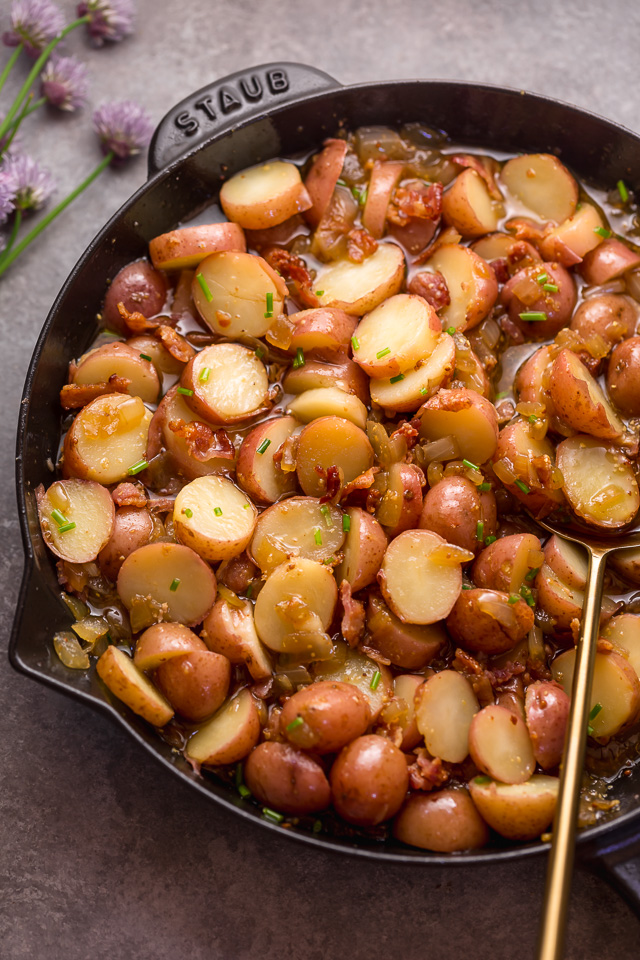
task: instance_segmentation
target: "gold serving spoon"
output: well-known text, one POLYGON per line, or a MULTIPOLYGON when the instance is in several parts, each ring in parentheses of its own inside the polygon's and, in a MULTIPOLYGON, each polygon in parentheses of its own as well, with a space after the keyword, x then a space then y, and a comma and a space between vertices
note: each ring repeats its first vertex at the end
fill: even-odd
POLYGON ((566 918, 573 866, 580 791, 586 746, 590 698, 599 629, 600 610, 607 556, 615 551, 640 547, 640 529, 627 533, 615 531, 616 542, 570 530, 537 519, 538 524, 548 531, 587 549, 589 561, 582 615, 580 639, 578 643, 564 756, 561 768, 558 800, 555 814, 544 896, 538 946, 538 960, 562 960, 566 918))

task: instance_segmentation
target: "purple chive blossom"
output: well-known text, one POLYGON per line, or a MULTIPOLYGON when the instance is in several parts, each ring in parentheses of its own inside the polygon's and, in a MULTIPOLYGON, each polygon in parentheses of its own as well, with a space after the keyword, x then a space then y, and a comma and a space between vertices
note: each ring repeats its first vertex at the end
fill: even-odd
POLYGON ((5 158, 2 169, 2 178, 10 190, 10 194, 14 207, 24 212, 40 209, 54 191, 54 181, 49 171, 42 167, 34 160, 26 154, 17 156, 10 156, 5 158))
POLYGON ((11 186, 7 181, 3 172, 0 172, 0 224, 5 223, 10 213, 14 210, 13 195, 13 191, 11 186))
POLYGON ((81 108, 86 103, 88 86, 87 69, 85 65, 71 56, 58 56, 54 54, 46 64, 41 75, 41 93, 47 99, 48 103, 62 110, 71 111, 81 108))
POLYGON ((94 112, 93 117, 94 129, 101 143, 103 154, 112 153, 120 160, 126 160, 132 155, 139 153, 149 143, 153 130, 153 123, 142 107, 131 101, 123 101, 103 105, 94 112))
POLYGON ((4 33, 3 42, 8 46, 17 46, 24 43, 24 49, 32 57, 37 57, 50 41, 60 34, 65 25, 64 16, 57 6, 49 0, 14 0, 11 10, 11 30, 4 33))
POLYGON ((105 41, 117 43, 133 33, 135 14, 135 0, 87 0, 78 4, 77 11, 79 16, 89 16, 87 30, 95 46, 102 46, 105 41))

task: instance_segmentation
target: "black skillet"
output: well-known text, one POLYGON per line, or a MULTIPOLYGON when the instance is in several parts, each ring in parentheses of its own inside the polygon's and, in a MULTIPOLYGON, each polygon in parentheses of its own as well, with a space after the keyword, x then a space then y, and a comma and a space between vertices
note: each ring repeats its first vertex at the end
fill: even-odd
MULTIPOLYGON (((52 651, 53 632, 70 627, 70 614, 60 600, 53 559, 43 545, 36 514, 34 488, 52 480, 47 463, 55 462, 60 428, 59 389, 66 381, 68 360, 81 354, 95 337, 106 283, 123 265, 146 254, 148 241, 194 215, 217 195, 222 177, 268 157, 308 152, 343 123, 350 129, 369 124, 395 125, 415 120, 446 131, 454 142, 497 150, 555 153, 585 181, 609 187, 622 178, 632 189, 640 190, 640 138, 626 129, 563 103, 518 91, 456 82, 399 81, 344 87, 323 72, 298 64, 268 64, 231 75, 202 89, 173 108, 160 123, 149 149, 149 179, 100 232, 77 263, 56 300, 39 337, 26 378, 17 437, 17 495, 26 558, 24 575, 9 650, 11 665, 33 678, 107 712, 126 727, 133 737, 178 777, 216 802, 281 833, 319 847, 376 859, 413 864, 467 864, 528 857, 545 853, 548 844, 494 845, 472 853, 443 856, 397 845, 282 828, 261 819, 260 811, 211 776, 200 777, 145 723, 107 693, 92 670, 87 674, 66 669, 52 651)), ((640 768, 619 779, 614 788, 620 812, 615 820, 581 832, 577 846, 582 860, 609 878, 640 913, 640 768)))

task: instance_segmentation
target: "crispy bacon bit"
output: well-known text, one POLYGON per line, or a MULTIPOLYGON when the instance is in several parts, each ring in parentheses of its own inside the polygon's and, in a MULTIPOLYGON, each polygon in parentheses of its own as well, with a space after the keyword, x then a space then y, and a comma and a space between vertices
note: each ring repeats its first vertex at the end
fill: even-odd
POLYGON ((139 334, 153 331, 159 326, 159 321, 151 320, 147 319, 142 313, 136 311, 130 312, 125 306, 123 302, 119 302, 117 306, 120 315, 128 331, 133 334, 139 334))
POLYGON ((108 381, 103 381, 91 384, 68 384, 62 387, 60 394, 60 403, 64 410, 76 409, 84 406, 91 401, 101 396, 113 393, 126 394, 131 384, 130 379, 112 374, 108 381))
POLYGON ((490 159, 484 162, 477 157, 464 154, 462 155, 455 155, 450 158, 453 162, 460 166, 473 169, 480 176, 487 186, 490 196, 496 200, 501 200, 502 196, 496 185, 494 177, 496 170, 489 169, 489 164, 494 164, 490 159))
POLYGON ((391 661, 380 653, 380 651, 363 643, 359 646, 359 650, 369 658, 385 666, 390 666, 391 661))
POLYGON ((204 422, 198 421, 185 422, 182 418, 169 421, 168 427, 175 434, 185 440, 190 454, 193 458, 201 462, 206 462, 214 458, 233 459, 235 455, 235 450, 232 443, 225 430, 221 428, 215 431, 204 422))
POLYGON ((491 683, 493 687, 502 687, 510 682, 514 679, 524 674, 526 668, 524 664, 517 662, 508 661, 504 667, 492 669, 486 669, 485 674, 491 683))
POLYGON ((150 513, 157 515, 174 511, 173 510, 175 505, 175 498, 169 497, 156 497, 148 501, 147 505, 150 513))
POLYGON ((335 465, 329 466, 326 472, 320 467, 316 466, 317 472, 325 476, 326 486, 326 494, 320 499, 320 503, 325 503, 339 497, 341 493, 343 484, 343 478, 342 471, 335 465))
POLYGON ((187 363, 196 355, 196 352, 186 339, 178 333, 171 327, 165 324, 160 324, 154 331, 154 335, 163 345, 173 358, 180 362, 187 363))
POLYGON ((381 467, 372 467, 355 478, 344 486, 340 499, 342 500, 346 498, 353 492, 363 490, 368 490, 373 485, 376 474, 380 472, 381 467))
POLYGON ((465 676, 470 682, 478 700, 482 706, 494 703, 494 692, 487 671, 478 661, 464 650, 457 648, 451 665, 453 669, 465 676))
POLYGON ((518 265, 519 270, 525 265, 532 265, 541 262, 541 258, 536 248, 530 243, 525 240, 518 240, 513 244, 508 253, 507 260, 509 266, 513 266, 518 265))
MULTIPOLYGON (((258 698, 264 700, 268 698, 272 691, 274 681, 274 677, 269 677, 253 685, 251 689, 252 694, 258 698)), ((270 738, 266 737, 264 738, 268 739, 270 738)))
POLYGON ((319 301, 313 290, 313 279, 303 259, 282 248, 273 247, 263 252, 264 257, 271 267, 282 275, 285 281, 290 282, 293 286, 293 293, 302 304, 310 308, 319 306, 319 301))
POLYGON ((424 299, 437 311, 449 305, 451 301, 449 289, 444 276, 439 272, 433 272, 421 271, 413 276, 409 282, 407 289, 410 294, 421 296, 424 299))
POLYGON ((496 258, 489 263, 489 265, 492 269, 499 284, 504 284, 510 279, 509 268, 509 262, 507 258, 496 258))
POLYGON ((354 228, 347 234, 347 256, 349 260, 355 263, 360 263, 373 254, 378 249, 378 242, 371 235, 368 231, 362 228, 354 228))
POLYGON ((125 481, 118 484, 112 493, 112 498, 117 507, 123 507, 128 506, 137 507, 145 507, 147 503, 147 497, 143 485, 129 481, 125 481))
POLYGON ((392 442, 397 439, 402 438, 406 441, 407 449, 410 450, 417 444, 419 435, 419 430, 421 423, 420 418, 415 418, 411 421, 405 421, 401 422, 397 429, 390 435, 389 440, 392 442))
POLYGON ((409 765, 408 770, 411 789, 429 792, 440 787, 449 780, 450 771, 440 758, 431 758, 425 748, 418 748, 415 752, 416 758, 415 762, 409 765))
POLYGON ((430 185, 424 184, 418 185, 415 181, 413 187, 399 186, 394 192, 387 210, 387 220, 400 226, 405 226, 411 218, 435 220, 441 215, 443 186, 439 181, 430 185))
POLYGON ((514 233, 516 240, 530 241, 535 244, 541 242, 544 236, 544 230, 539 227, 531 221, 525 218, 513 218, 505 224, 507 230, 514 233))
POLYGON ((343 580, 339 589, 339 594, 343 609, 343 614, 341 622, 341 631, 344 638, 352 648, 357 646, 359 640, 364 632, 365 624, 365 610, 364 605, 361 601, 352 599, 351 586, 347 580, 343 580))

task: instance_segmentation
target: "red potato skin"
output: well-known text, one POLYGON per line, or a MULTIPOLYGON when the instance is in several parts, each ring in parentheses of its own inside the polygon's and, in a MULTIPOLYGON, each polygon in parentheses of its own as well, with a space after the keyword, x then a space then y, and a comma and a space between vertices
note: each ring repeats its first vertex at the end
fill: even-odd
POLYGON ((489 830, 466 790, 447 789, 426 794, 422 793, 411 794, 394 823, 393 834, 401 842, 427 850, 446 853, 481 848, 489 841, 489 830))
POLYGON ((519 327, 528 339, 541 340, 550 339, 568 323, 575 307, 577 296, 575 283, 570 273, 558 263, 550 262, 543 262, 539 264, 526 267, 516 273, 504 286, 501 293, 501 301, 508 310, 510 318, 515 325, 519 327), (523 303, 513 289, 526 278, 536 284, 536 278, 542 273, 547 273, 548 282, 558 286, 557 292, 548 292, 539 287, 540 295, 530 303, 523 303), (547 316, 547 321, 524 321, 519 318, 522 312, 544 312, 547 316))
POLYGON ((600 243, 595 249, 586 254, 578 268, 583 277, 588 284, 600 285, 618 277, 627 271, 640 265, 640 256, 617 238, 609 238, 600 243))
MULTIPOLYGON (((520 501, 528 507, 533 513, 547 511, 565 500, 561 490, 556 490, 546 487, 534 488, 530 486, 529 492, 525 493, 514 483, 504 483, 503 485, 520 501)), ((514 449, 517 444, 516 436, 521 429, 522 420, 505 425, 500 432, 497 447, 493 457, 493 463, 504 458, 513 463, 516 456, 514 449)))
POLYGON ((318 754, 334 753, 365 732, 371 720, 371 713, 368 702, 364 696, 354 685, 338 681, 318 681, 300 690, 287 700, 280 716, 280 733, 296 747, 318 754), (296 726, 297 718, 303 719, 303 725, 296 726), (293 729, 288 729, 293 722, 293 729))
POLYGON ((122 507, 116 510, 113 532, 109 541, 98 555, 98 563, 104 576, 115 582, 122 563, 134 550, 148 543, 153 531, 153 522, 147 508, 122 507))
POLYGON ((362 556, 367 558, 366 562, 361 562, 351 585, 352 593, 356 592, 364 587, 374 583, 388 545, 388 539, 382 527, 375 518, 360 508, 356 508, 359 512, 359 544, 357 548, 362 556))
POLYGON ((363 226, 374 238, 379 239, 383 236, 386 220, 387 209, 394 189, 397 185, 402 175, 404 168, 404 162, 384 161, 374 161, 368 188, 367 197, 362 217, 363 226))
POLYGON ((226 586, 231 590, 238 594, 244 593, 252 581, 258 574, 258 569, 245 552, 240 555, 222 562, 217 571, 217 577, 218 581, 226 586))
POLYGON ((333 803, 337 813, 348 822, 360 826, 374 826, 394 816, 401 806, 407 792, 409 779, 406 761, 402 752, 387 739, 376 735, 366 735, 353 741, 341 751, 331 769, 330 778, 333 803))
POLYGON ((573 430, 603 439, 615 439, 620 436, 621 431, 619 427, 611 422, 602 403, 595 404, 589 395, 587 384, 574 373, 574 367, 577 359, 586 376, 590 376, 588 370, 570 350, 562 349, 551 367, 549 379, 549 393, 557 413, 573 430))
MULTIPOLYGON (((581 303, 576 310, 571 320, 570 328, 578 333, 586 341, 597 335, 612 345, 624 339, 633 335, 638 321, 638 311, 636 305, 629 297, 618 294, 603 294, 605 295, 591 297, 581 303)), ((601 248, 597 247, 595 252, 601 248)))
POLYGON ((370 636, 367 641, 368 646, 378 651, 393 664, 404 669, 420 669, 430 663, 443 646, 444 634, 440 635, 430 627, 402 623, 388 608, 380 598, 370 595, 367 611, 367 626, 370 636))
POLYGON ((536 761, 545 771, 557 767, 562 758, 566 730, 570 707, 570 698, 556 681, 536 681, 527 687, 525 698, 525 717, 536 761))
MULTIPOLYGON (((236 464, 236 476, 238 484, 249 496, 261 503, 269 504, 273 502, 260 485, 254 472, 254 465, 256 458, 260 456, 257 451, 275 421, 270 419, 258 425, 245 436, 239 451, 236 464)), ((279 480, 281 480, 281 494, 295 489, 295 474, 279 471, 279 480)), ((296 424, 295 418, 290 418, 292 425, 292 432, 296 424)))
POLYGON ((623 341, 613 349, 609 361, 606 378, 607 390, 612 401, 625 416, 636 417, 640 416, 640 336, 635 336, 623 341))
POLYGON ((298 394, 307 389, 336 386, 348 393, 356 395, 366 406, 370 405, 369 377, 354 361, 349 359, 331 363, 320 360, 305 357, 305 365, 297 369, 290 368, 283 379, 283 388, 286 393, 298 394))
POLYGON ((161 655, 164 660, 172 659, 176 656, 182 656, 196 650, 206 650, 206 645, 198 636, 182 624, 176 623, 163 622, 154 624, 143 632, 137 639, 134 655, 134 662, 141 670, 148 670, 153 669, 148 658, 161 655))
POLYGON ((267 741, 257 746, 246 760, 244 770, 245 783, 258 802, 283 813, 294 815, 303 815, 323 811, 330 803, 331 795, 329 783, 321 766, 314 759, 286 744, 273 741, 267 741))
POLYGON ((491 655, 501 654, 509 650, 526 637, 534 622, 534 612, 523 599, 519 598, 515 604, 509 604, 509 593, 481 588, 462 591, 446 621, 447 630, 455 642, 465 649, 474 652, 481 652, 491 655), (487 612, 481 609, 480 604, 489 601, 502 604, 509 622, 501 623, 487 612))
POLYGON ((419 523, 419 528, 430 530, 440 535, 450 543, 475 552, 482 548, 482 540, 477 540, 477 523, 483 522, 483 537, 495 535, 497 519, 495 497, 492 491, 479 494, 475 484, 466 477, 452 476, 445 477, 429 490, 425 496, 419 523))
POLYGON ((396 524, 392 526, 384 526, 383 528, 388 537, 392 539, 404 531, 416 527, 420 518, 423 506, 422 485, 424 478, 422 472, 414 466, 409 464, 396 464, 396 468, 399 473, 403 492, 403 498, 400 516, 396 524))
POLYGON ((438 411, 457 412, 476 407, 484 413, 486 422, 492 427, 497 444, 499 433, 498 417, 494 405, 484 397, 475 391, 464 388, 452 388, 450 389, 441 389, 421 407, 417 414, 422 419, 428 416, 431 411, 438 411))
POLYGON ((235 223, 223 222, 216 224, 208 224, 178 229, 154 238, 149 243, 150 256, 155 266, 168 260, 197 253, 200 260, 215 252, 227 251, 246 252, 245 236, 241 227, 235 223))
POLYGON ((542 549, 540 540, 532 534, 515 534, 500 538, 482 550, 474 563, 472 570, 472 579, 477 587, 501 591, 509 593, 512 587, 511 583, 513 566, 516 557, 520 550, 538 551, 542 549))
POLYGON ((320 349, 324 352, 331 353, 345 353, 348 347, 358 322, 357 317, 351 316, 338 308, 324 307, 305 310, 289 315, 288 320, 295 325, 292 334, 292 339, 287 352, 294 354, 300 349, 307 350, 320 349), (319 347, 312 346, 318 338, 323 338, 326 342, 319 347))
POLYGON ((145 260, 140 260, 123 267, 115 277, 108 288, 103 307, 102 314, 106 326, 125 335, 128 333, 118 309, 118 303, 122 302, 128 312, 138 312, 149 318, 161 312, 166 300, 168 288, 166 277, 145 260))
POLYGON ((199 722, 211 716, 223 703, 227 695, 230 683, 231 667, 229 660, 223 656, 208 650, 197 650, 187 656, 174 658, 160 665, 155 673, 154 679, 177 713, 192 722, 199 722))
POLYGON ((325 141, 324 148, 314 161, 305 179, 304 184, 312 202, 312 206, 304 212, 304 216, 311 227, 315 229, 319 224, 327 210, 337 182, 340 176, 348 147, 346 141, 338 139, 329 139, 325 141))

